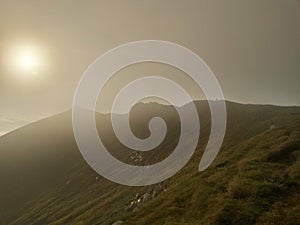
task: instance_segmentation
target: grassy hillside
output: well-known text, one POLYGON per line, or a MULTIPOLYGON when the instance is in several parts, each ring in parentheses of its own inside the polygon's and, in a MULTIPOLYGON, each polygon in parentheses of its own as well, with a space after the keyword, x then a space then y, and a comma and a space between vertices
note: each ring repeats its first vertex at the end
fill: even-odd
MULTIPOLYGON (((29 125, 0 138, 0 200, 0 224, 20 225, 35 224, 39 225, 51 224, 55 225, 68 224, 111 224, 117 221, 123 221, 123 224, 266 224, 300 224, 300 108, 288 107, 245 105, 227 102, 228 120, 227 132, 221 151, 212 165, 203 172, 198 172, 198 165, 208 138, 210 127, 209 111, 206 102, 196 102, 201 119, 201 136, 196 152, 188 164, 173 177, 159 184, 145 187, 127 187, 110 182, 97 174, 84 162, 76 146, 71 127, 71 113, 67 112, 29 125)), ((104 141, 114 155, 124 162, 143 165, 161 160, 171 152, 178 139, 178 119, 172 107, 152 103, 137 106, 132 112, 131 124, 136 135, 142 137, 149 135, 146 124, 149 119, 158 113, 166 119, 170 132, 162 144, 155 150, 142 154, 126 149, 116 140, 111 129, 107 115, 98 115, 97 120, 100 135, 105 130, 104 141)))

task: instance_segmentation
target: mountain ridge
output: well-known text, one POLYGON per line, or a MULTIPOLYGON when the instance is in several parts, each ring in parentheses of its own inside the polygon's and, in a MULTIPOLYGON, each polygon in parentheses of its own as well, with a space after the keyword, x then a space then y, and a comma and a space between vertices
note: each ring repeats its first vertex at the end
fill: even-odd
MULTIPOLYGON (((284 105, 266 104, 247 103, 237 102, 229 100, 225 100, 225 103, 228 104, 235 104, 249 106, 261 106, 270 107, 289 108, 299 108, 300 106, 296 105, 290 105, 286 106, 284 105)), ((26 124, 8 132, 0 136, 0 138, 10 134, 11 133, 29 125, 52 117, 72 111, 72 108, 69 108, 69 109, 56 113, 52 115, 46 116, 42 118, 26 124)), ((159 105, 172 106, 171 104, 163 104, 155 102, 148 102, 144 103, 142 102, 137 103, 140 104, 155 104, 159 105)), ((195 103, 207 102, 207 100, 195 100, 194 101, 185 104, 195 103)), ((106 112, 95 111, 95 113, 101 114, 104 115, 109 115, 112 113, 106 112)), ((183 107, 181 106, 176 106, 179 107, 183 107)), ((216 100, 212 100, 210 101, 214 101, 216 100)), ((222 100, 218 100, 216 101, 220 101, 222 100)), ((123 113, 119 113, 117 114, 121 114, 123 113)))
MULTIPOLYGON (((121 219, 126 224, 275 224, 281 218, 285 218, 285 224, 297 224, 299 218, 299 203, 292 200, 299 195, 299 143, 300 107, 286 107, 247 105, 226 102, 228 115, 228 128, 221 151, 214 162, 206 171, 199 173, 197 167, 209 135, 210 125, 210 115, 207 102, 196 102, 202 124, 199 144, 190 162, 173 177, 159 184, 138 188, 119 185, 106 180, 92 170, 83 159, 79 152, 72 132, 71 111, 41 120, 0 139, 1 191, 0 224, 110 224, 121 219), (287 201, 290 206, 282 208, 287 201), (206 211, 207 206, 213 210, 206 211), (293 216, 288 214, 293 212, 293 216)), ((166 157, 175 145, 177 133, 171 133, 166 142, 156 150, 148 155, 128 150, 120 147, 110 131, 104 138, 108 139, 106 143, 117 150, 111 153, 121 160, 134 165, 144 165, 158 161, 166 157)), ((132 122, 134 133, 141 137, 148 136, 147 122, 157 109, 150 104, 144 109, 133 109, 132 114, 146 112, 142 116, 132 122)), ((160 108, 159 110, 171 125, 172 130, 177 130, 176 113, 160 108)), ((109 129, 109 115, 105 115, 104 128, 109 129)), ((97 124, 101 126, 101 116, 96 116, 97 124)))

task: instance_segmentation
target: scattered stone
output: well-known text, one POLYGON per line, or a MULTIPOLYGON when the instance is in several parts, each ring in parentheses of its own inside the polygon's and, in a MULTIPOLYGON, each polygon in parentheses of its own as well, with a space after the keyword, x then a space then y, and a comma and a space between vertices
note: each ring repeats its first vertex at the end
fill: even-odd
POLYGON ((120 220, 115 222, 111 225, 119 225, 124 223, 124 222, 120 220))
POLYGON ((149 200, 150 199, 150 195, 147 191, 142 197, 142 201, 145 202, 149 200))

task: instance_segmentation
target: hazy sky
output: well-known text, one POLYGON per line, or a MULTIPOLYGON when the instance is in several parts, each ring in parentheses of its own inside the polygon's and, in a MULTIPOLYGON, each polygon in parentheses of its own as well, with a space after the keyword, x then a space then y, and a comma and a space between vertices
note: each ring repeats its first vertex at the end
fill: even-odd
MULTIPOLYGON (((296 0, 208 0, 204 1, 198 0, 163 0, 76 1, 72 0, 42 1, 24 1, 1 0, 0 7, 0 134, 25 123, 70 108, 76 86, 84 71, 93 60, 106 51, 118 45, 133 41, 147 39, 156 39, 175 42, 189 48, 203 58, 215 73, 223 90, 226 99, 246 103, 264 103, 282 105, 300 105, 300 2, 296 0), (27 76, 12 63, 15 52, 28 47, 36 50, 43 63, 33 76, 27 76)), ((115 82, 120 85, 134 73, 147 72, 150 67, 147 65, 140 70, 136 69, 119 74, 115 82)), ((188 87, 190 82, 179 72, 174 79, 188 87)), ((154 66, 156 71, 163 71, 172 77, 174 71, 154 66)), ((192 95, 197 96, 197 90, 191 85, 192 95)))

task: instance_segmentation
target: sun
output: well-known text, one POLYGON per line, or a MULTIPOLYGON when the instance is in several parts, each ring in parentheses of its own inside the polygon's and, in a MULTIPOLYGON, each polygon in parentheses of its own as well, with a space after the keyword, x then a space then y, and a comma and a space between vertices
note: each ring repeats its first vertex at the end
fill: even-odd
POLYGON ((28 51, 21 52, 20 55, 21 55, 20 60, 20 65, 23 69, 27 71, 29 70, 33 70, 39 65, 39 61, 37 56, 34 52, 30 51, 26 50, 28 51))
POLYGON ((24 45, 16 45, 13 47, 11 47, 10 51, 7 56, 7 62, 10 64, 6 64, 9 66, 11 72, 17 79, 34 80, 42 78, 42 76, 41 75, 45 73, 45 63, 44 52, 39 45, 30 45, 26 44, 24 45))
POLYGON ((22 72, 26 75, 32 75, 37 74, 40 68, 42 62, 41 58, 36 50, 32 48, 25 48, 19 50, 18 55, 16 59, 18 66, 21 70, 20 72, 22 72))

